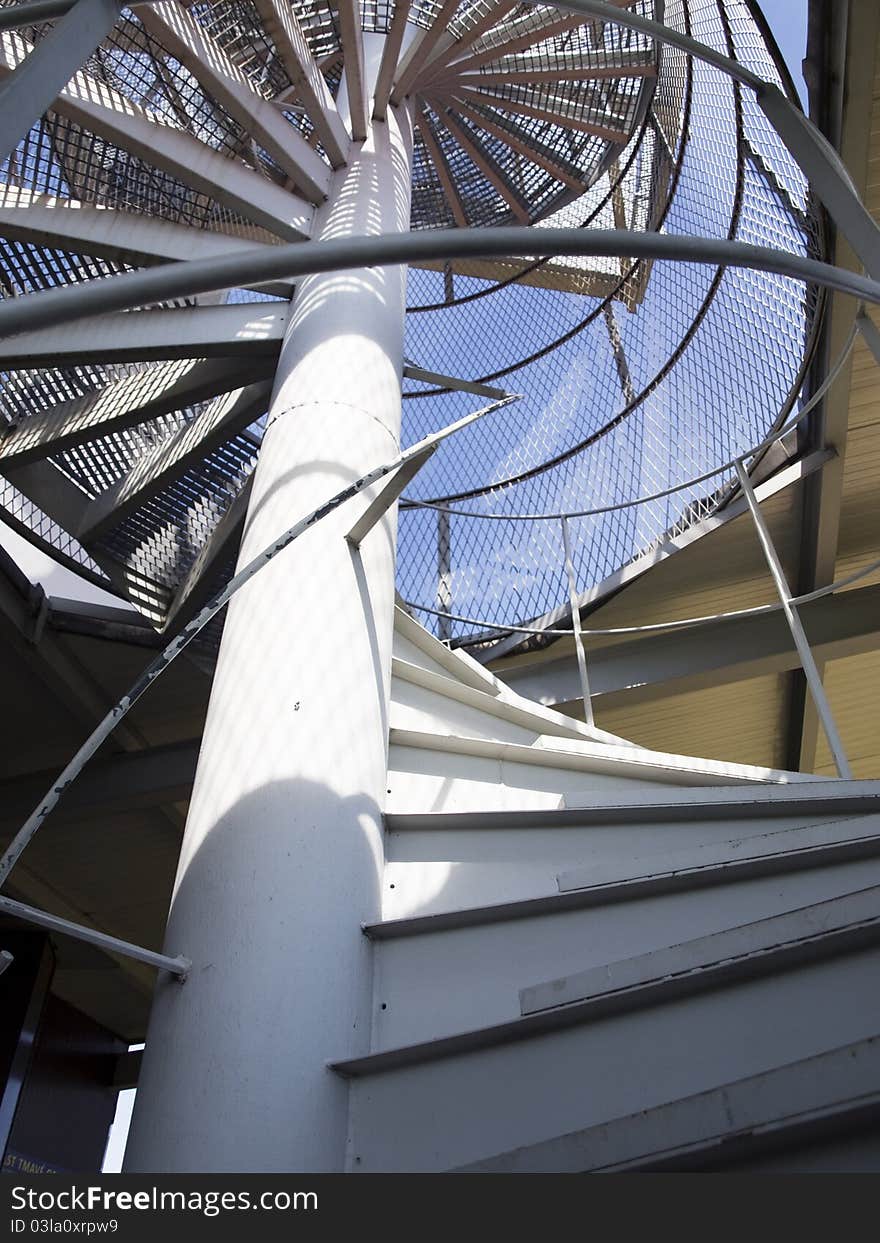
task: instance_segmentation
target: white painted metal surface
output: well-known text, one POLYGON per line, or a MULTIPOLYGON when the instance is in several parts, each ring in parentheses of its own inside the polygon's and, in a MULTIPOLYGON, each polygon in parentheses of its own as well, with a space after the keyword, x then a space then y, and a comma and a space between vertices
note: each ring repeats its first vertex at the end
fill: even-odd
MULTIPOLYGON (((785 1155, 793 1144, 809 1144, 814 1151, 817 1138, 826 1137, 832 1153, 837 1149, 843 1159, 840 1171, 853 1171, 845 1137, 848 1123, 875 1120, 880 1096, 880 1037, 871 1037, 831 1051, 659 1107, 537 1145, 505 1153, 459 1172, 508 1174, 705 1168, 707 1164, 755 1154, 765 1170, 767 1150, 784 1153, 776 1168, 805 1173, 813 1165, 809 1154, 785 1155)), ((876 1131, 872 1126, 873 1149, 863 1170, 877 1170, 876 1131)), ((817 1170, 829 1170, 827 1151, 821 1153, 817 1170)))
MULTIPOLYGON (((143 156, 155 166, 182 178, 189 184, 279 236, 293 240, 310 235, 314 212, 311 205, 270 182, 241 162, 231 161, 187 133, 167 125, 156 124, 151 114, 133 104, 118 92, 81 71, 71 81, 56 101, 54 109, 92 132, 103 136, 135 155, 143 156)), ((29 54, 32 45, 14 32, 0 35, 0 75, 11 73, 29 54)))
MULTIPOLYGON (((376 945, 374 1052, 518 1020, 520 1013, 520 991, 525 981, 546 979, 555 972, 572 980, 588 966, 600 989, 614 987, 614 968, 607 965, 612 955, 660 962, 663 952, 658 947, 699 937, 719 939, 740 920, 769 920, 809 904, 843 898, 857 888, 880 884, 880 859, 874 859, 679 893, 644 897, 585 909, 542 914, 490 924, 443 929, 376 945)), ((456 863, 447 862, 445 883, 440 867, 432 874, 437 890, 430 904, 458 907, 462 888, 456 884, 456 863)), ((403 898, 416 880, 400 869, 389 868, 387 875, 403 898)), ((539 1003, 554 1004, 556 992, 547 985, 539 1003)), ((501 865, 496 868, 515 882, 515 869, 501 865)), ((480 879, 487 881, 489 868, 482 868, 480 879)), ((518 875, 529 872, 523 864, 518 875)))
POLYGON ((239 354, 265 353, 274 360, 283 338, 289 310, 284 303, 266 305, 261 303, 146 310, 98 316, 60 327, 34 331, 0 342, 0 364, 8 368, 75 364, 97 361, 100 357, 114 362, 180 358, 233 357, 239 354))
MULTIPOLYGON (((677 857, 699 859, 700 852, 719 853, 735 838, 744 852, 761 850, 768 825, 756 820, 745 826, 735 821, 702 821, 698 815, 683 816, 679 821, 657 825, 640 818, 636 808, 627 824, 592 825, 587 812, 578 826, 557 827, 552 810, 536 811, 530 828, 512 826, 507 830, 468 828, 392 832, 388 838, 386 888, 383 903, 383 919, 398 919, 558 894, 556 875, 586 865, 600 875, 611 873, 636 876, 644 872, 646 856, 660 860, 667 851, 677 857)), ((797 835, 802 829, 809 838, 821 823, 821 817, 802 817, 774 821, 772 828, 797 835)), ((839 837, 863 834, 861 819, 844 820, 837 831, 839 837)), ((666 902, 668 908, 686 899, 677 894, 666 902)), ((703 888, 696 881, 693 890, 703 888)))
POLYGON ((547 1033, 355 1078, 352 1085, 351 1168, 364 1171, 443 1171, 670 1102, 874 1035, 880 1021, 880 994, 875 986, 880 958, 876 950, 856 953, 659 1005, 547 1033))
MULTIPOLYGON (((329 1047, 369 1050, 372 958, 359 924, 378 915, 383 861, 381 814, 386 779, 387 697, 390 678, 395 517, 392 509, 356 553, 344 539, 352 518, 347 511, 327 518, 248 587, 230 606, 169 921, 168 942, 187 943, 195 968, 185 989, 161 989, 153 1016, 127 1163, 132 1170, 334 1170, 343 1165, 347 1116, 347 1087, 325 1069, 329 1047), (344 597, 347 608, 326 607, 344 597)), ((251 500, 241 555, 243 561, 312 506, 395 453, 399 430, 404 278, 400 268, 325 274, 302 282, 294 302, 251 500)), ((411 123, 405 111, 372 128, 370 138, 347 169, 338 174, 319 228, 323 237, 404 230, 409 218, 411 123)))
POLYGON ((602 996, 621 995, 645 988, 674 990, 679 984, 705 977, 734 978, 733 972, 761 971, 761 957, 797 950, 808 950, 819 942, 856 927, 880 929, 880 887, 868 887, 781 914, 746 923, 629 958, 616 959, 612 962, 520 990, 521 1014, 526 1015, 590 1001, 602 996))

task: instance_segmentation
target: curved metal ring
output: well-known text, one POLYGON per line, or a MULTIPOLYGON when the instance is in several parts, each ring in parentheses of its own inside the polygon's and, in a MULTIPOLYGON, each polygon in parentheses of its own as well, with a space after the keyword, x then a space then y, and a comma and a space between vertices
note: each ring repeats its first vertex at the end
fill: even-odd
MULTIPOLYGON (((469 257, 492 258, 533 253, 535 246, 535 232, 519 227, 500 227, 491 229, 426 231, 293 243, 272 247, 249 247, 230 256, 165 264, 82 284, 37 292, 0 303, 0 339, 68 322, 75 319, 284 278, 291 279, 349 269, 403 265, 420 261, 469 257)), ((584 257, 630 257, 736 267, 768 272, 828 287, 872 304, 880 304, 880 281, 792 253, 728 240, 616 230, 542 229, 541 248, 545 254, 584 257)))

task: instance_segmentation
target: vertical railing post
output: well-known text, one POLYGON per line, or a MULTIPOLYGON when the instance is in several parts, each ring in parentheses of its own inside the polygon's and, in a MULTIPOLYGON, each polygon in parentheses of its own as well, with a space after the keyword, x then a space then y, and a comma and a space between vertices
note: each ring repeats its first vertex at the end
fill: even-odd
MULTIPOLYGON (((437 551, 438 555, 437 592, 437 607, 441 614, 450 613, 452 600, 451 575, 450 515, 445 509, 437 509, 437 551)), ((447 643, 452 638, 452 621, 450 617, 441 615, 438 619, 438 638, 447 643)))
POLYGON ((838 774, 841 778, 852 780, 852 774, 815 660, 796 608, 792 602, 792 595, 785 574, 753 490, 751 482, 742 460, 735 462, 737 475, 757 532, 759 540, 776 587, 801 663, 812 697, 831 751, 838 774))
POLYGON ((584 706, 585 720, 588 726, 594 726, 594 720, 589 683, 586 656, 581 631, 581 618, 576 581, 572 557, 568 519, 563 516, 561 523, 565 565, 568 582, 573 632, 584 706))

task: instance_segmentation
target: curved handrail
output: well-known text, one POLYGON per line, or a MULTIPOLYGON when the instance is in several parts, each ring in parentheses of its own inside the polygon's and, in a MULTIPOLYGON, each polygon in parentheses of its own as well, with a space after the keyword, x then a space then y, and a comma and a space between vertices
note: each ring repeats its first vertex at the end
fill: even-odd
MULTIPOLYGON (((547 637, 566 637, 577 635, 584 637, 601 637, 662 632, 691 628, 704 624, 761 615, 783 610, 783 604, 778 602, 725 612, 638 626, 602 628, 540 628, 491 622, 432 608, 409 601, 405 601, 407 607, 415 611, 485 629, 487 638, 491 638, 491 631, 547 637)), ((789 603, 796 608, 840 591, 880 569, 880 558, 862 569, 823 588, 792 598, 789 603)))
MULTIPOLYGON (((370 267, 398 266, 421 261, 471 257, 492 258, 533 253, 535 233, 522 227, 496 227, 486 229, 419 231, 287 243, 271 247, 249 246, 226 256, 180 261, 117 274, 89 282, 39 291, 0 302, 0 339, 109 312, 281 279, 370 267)), ((629 257, 733 267, 768 272, 826 287, 871 304, 880 304, 880 280, 786 251, 723 239, 617 230, 554 229, 542 229, 541 248, 545 254, 612 258, 629 257)))

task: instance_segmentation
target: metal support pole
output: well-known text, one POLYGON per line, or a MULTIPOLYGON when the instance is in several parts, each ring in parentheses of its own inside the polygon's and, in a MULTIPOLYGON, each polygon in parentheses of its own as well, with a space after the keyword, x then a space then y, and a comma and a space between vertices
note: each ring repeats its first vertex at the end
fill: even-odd
MULTIPOLYGON (((372 951, 360 928, 380 918, 384 862, 384 831, 397 503, 393 502, 352 557, 350 515, 340 510, 323 518, 229 605, 169 916, 167 944, 184 947, 194 964, 184 989, 160 982, 154 1003, 126 1161, 130 1171, 342 1171, 346 1158, 349 1089, 327 1069, 327 1060, 368 1052, 373 1021, 372 951)), ((301 513, 398 451, 405 300, 405 270, 371 267, 309 277, 297 285, 252 490, 240 557, 242 564, 301 513)), ((391 108, 336 177, 318 223, 322 237, 402 232, 409 224, 412 138, 409 110, 391 108)))
MULTIPOLYGON (((442 613, 448 613, 451 609, 452 600, 451 581, 450 515, 444 509, 437 509, 437 520, 438 584, 437 595, 438 609, 442 613)), ((438 620, 438 638, 447 643, 452 638, 452 622, 450 617, 442 616, 438 620)))
MULTIPOLYGON (((22 0, 22 2, 0 10, 0 32, 18 29, 48 21, 65 15, 77 4, 79 0, 22 0)), ((132 8, 151 3, 159 3, 161 0, 126 0, 126 7, 132 8)))
POLYGON ((581 632, 582 625, 576 580, 572 557, 568 519, 563 516, 561 524, 565 564, 568 581, 573 632, 583 699, 586 725, 594 727, 594 717, 591 700, 586 657, 581 632))
POLYGON ((838 774, 843 779, 852 780, 852 773, 825 691, 822 680, 799 616, 783 569, 742 460, 738 460, 735 465, 738 478, 756 528, 759 540, 776 587, 807 681, 811 694, 831 751, 838 774))
POLYGON ((0 86, 0 161, 5 160, 14 150, 116 24, 123 0, 77 0, 69 12, 59 20, 54 28, 0 86))

